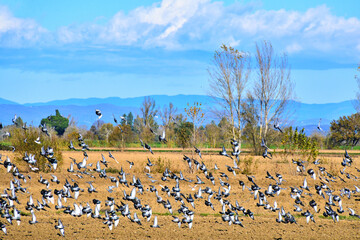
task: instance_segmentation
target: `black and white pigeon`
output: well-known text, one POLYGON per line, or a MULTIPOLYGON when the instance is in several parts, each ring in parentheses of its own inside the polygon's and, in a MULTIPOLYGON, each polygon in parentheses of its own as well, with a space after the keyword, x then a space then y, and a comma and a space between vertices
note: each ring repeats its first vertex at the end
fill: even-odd
POLYGON ((6 226, 4 223, 0 222, 0 227, 2 231, 3 231, 5 235, 7 235, 7 231, 6 226))
POLYGON ((150 144, 149 146, 146 142, 145 144, 141 139, 139 139, 141 143, 141 145, 145 150, 149 150, 152 155, 153 153, 153 152, 150 146, 150 144))
POLYGON ((95 113, 98 117, 99 120, 102 116, 102 114, 100 110, 98 108, 97 110, 96 108, 95 113))
POLYGON ((154 221, 153 225, 150 226, 153 228, 160 228, 160 226, 158 224, 157 216, 154 217, 154 221))
POLYGON ((223 150, 219 152, 220 155, 228 157, 232 159, 232 157, 231 156, 227 154, 225 147, 223 145, 222 149, 223 150))
POLYGON ((70 143, 68 147, 70 148, 68 149, 75 150, 76 150, 71 140, 70 139, 70 143))
POLYGON ((64 238, 65 236, 64 225, 62 223, 60 219, 58 221, 58 225, 55 226, 55 229, 59 229, 60 233, 64 238))
POLYGON ((321 125, 321 119, 320 117, 318 124, 317 129, 322 132, 323 132, 323 128, 322 130, 320 123, 321 125))
POLYGON ((115 158, 109 150, 109 157, 113 159, 118 163, 119 163, 115 158))
POLYGON ((195 150, 195 154, 196 152, 202 160, 202 158, 201 151, 196 147, 194 145, 195 150))
POLYGON ((267 158, 272 159, 272 155, 269 151, 268 153, 268 148, 265 148, 263 154, 262 153, 263 158, 267 158))
POLYGON ((126 160, 129 164, 131 166, 129 166, 131 170, 132 166, 134 166, 134 162, 133 162, 126 160))
POLYGON ((160 136, 158 137, 160 142, 166 143, 167 142, 165 134, 165 130, 163 130, 162 135, 158 135, 160 136))
POLYGON ((30 210, 32 216, 32 220, 29 220, 29 223, 32 224, 38 223, 38 221, 37 220, 33 209, 30 210))
POLYGON ((280 129, 279 123, 275 123, 274 125, 274 129, 280 131, 282 134, 283 132, 281 128, 280 129))

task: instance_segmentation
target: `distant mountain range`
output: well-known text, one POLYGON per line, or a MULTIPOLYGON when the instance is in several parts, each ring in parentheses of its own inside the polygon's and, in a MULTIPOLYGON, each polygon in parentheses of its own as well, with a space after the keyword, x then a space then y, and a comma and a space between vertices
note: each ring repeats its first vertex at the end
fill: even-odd
MULTIPOLYGON (((11 124, 11 120, 15 113, 29 124, 38 125, 42 118, 55 114, 55 109, 59 109, 60 113, 65 117, 69 116, 73 117, 79 126, 84 126, 89 127, 98 119, 94 113, 95 109, 101 109, 103 116, 102 120, 106 122, 113 122, 113 114, 118 117, 131 111, 135 117, 139 112, 140 107, 143 101, 144 97, 125 98, 113 97, 107 98, 96 98, 59 100, 42 103, 33 103, 21 104, 0 98, 0 121, 5 125, 11 124)), ((331 121, 345 115, 349 115, 356 112, 351 101, 346 101, 337 103, 317 104, 307 104, 295 101, 291 101, 289 105, 290 117, 288 122, 293 126, 304 127, 307 134, 311 134, 316 128, 321 117, 321 125, 324 130, 328 132, 331 121)), ((200 95, 178 95, 174 96, 160 95, 153 95, 151 96, 155 101, 157 107, 162 108, 172 102, 178 109, 178 113, 184 113, 184 108, 186 108, 188 103, 201 102, 206 113, 214 103, 211 97, 200 95)), ((211 121, 211 114, 208 114, 206 123, 211 121)))

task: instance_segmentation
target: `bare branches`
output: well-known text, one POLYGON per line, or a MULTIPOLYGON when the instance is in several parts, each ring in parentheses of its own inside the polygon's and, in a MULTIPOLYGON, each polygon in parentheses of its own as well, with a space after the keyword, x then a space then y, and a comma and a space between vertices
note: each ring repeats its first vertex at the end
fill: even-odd
POLYGON ((264 41, 260 46, 256 43, 256 51, 257 77, 255 81, 255 86, 253 92, 254 98, 259 100, 260 118, 260 137, 266 137, 269 124, 273 122, 274 118, 279 118, 284 111, 289 99, 291 99, 292 95, 293 84, 290 78, 290 69, 288 65, 286 53, 279 56, 275 55, 272 46, 270 42, 264 41))
POLYGON ((202 123, 204 120, 204 113, 202 108, 202 104, 198 102, 195 102, 191 107, 188 102, 187 105, 189 107, 184 109, 184 110, 188 116, 192 121, 193 125, 193 144, 196 145, 196 138, 197 126, 202 124, 202 123))
POLYGON ((155 100, 150 97, 145 97, 141 107, 140 110, 142 114, 142 117, 144 122, 144 126, 151 126, 152 122, 154 121, 154 117, 155 117, 158 111, 156 108, 155 100))
POLYGON ((257 146, 261 139, 266 139, 270 125, 282 117, 289 101, 293 95, 293 83, 290 77, 290 67, 289 67, 286 54, 276 55, 270 42, 265 41, 260 44, 256 44, 256 53, 255 57, 256 61, 256 67, 257 71, 254 80, 254 86, 252 91, 248 92, 247 100, 247 104, 244 105, 245 110, 243 112, 248 125, 246 132, 251 135, 251 140, 255 148, 255 152, 257 152, 257 146))
POLYGON ((214 113, 220 118, 225 116, 231 125, 232 135, 234 139, 238 138, 241 142, 241 133, 242 129, 241 127, 242 119, 241 115, 242 101, 243 96, 242 95, 248 81, 250 73, 250 55, 239 51, 230 46, 222 45, 220 49, 215 52, 212 65, 208 70, 210 78, 209 80, 210 86, 209 95, 216 101, 220 108, 214 109, 214 113))
POLYGON ((162 112, 161 110, 160 114, 162 121, 162 125, 167 128, 173 121, 174 123, 175 116, 178 108, 174 107, 173 103, 170 102, 168 106, 166 105, 164 106, 162 112))

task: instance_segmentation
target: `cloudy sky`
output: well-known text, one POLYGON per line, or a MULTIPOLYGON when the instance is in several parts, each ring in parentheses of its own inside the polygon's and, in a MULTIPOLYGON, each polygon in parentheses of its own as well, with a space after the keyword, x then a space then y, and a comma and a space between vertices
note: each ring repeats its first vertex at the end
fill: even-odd
POLYGON ((338 1, 322 1, 318 0, 286 1, 277 0, 271 1, 251 1, 171 0, 156 1, 148 0, 139 0, 127 1, 111 0, 103 1, 98 0, 86 1, 0 0, 0 81, 2 93, 0 97, 21 103, 42 102, 58 99, 95 97, 132 97, 156 94, 206 94, 208 89, 208 69, 214 52, 222 43, 229 44, 242 51, 254 52, 256 42, 264 40, 271 41, 276 51, 288 53, 297 99, 307 103, 336 102, 353 99, 357 90, 357 85, 354 77, 357 73, 356 69, 360 62, 360 2, 356 0, 338 1))

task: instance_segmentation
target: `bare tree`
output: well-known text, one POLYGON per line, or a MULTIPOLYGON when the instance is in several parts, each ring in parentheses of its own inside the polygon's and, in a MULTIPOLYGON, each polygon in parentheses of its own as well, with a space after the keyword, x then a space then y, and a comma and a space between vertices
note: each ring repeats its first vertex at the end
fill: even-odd
POLYGON ((166 105, 165 105, 160 113, 160 114, 162 121, 162 125, 166 128, 168 128, 172 122, 174 122, 175 117, 177 110, 177 108, 170 102, 168 106, 166 105))
POLYGON ((257 74, 254 78, 254 85, 252 91, 248 91, 246 108, 244 112, 247 123, 254 125, 247 130, 256 131, 251 134, 253 135, 252 140, 254 147, 263 139, 266 139, 270 124, 274 124, 282 118, 290 99, 293 97, 293 83, 290 77, 290 67, 289 67, 286 54, 276 55, 270 42, 264 41, 260 44, 256 44, 256 64, 257 74))
POLYGON ((188 108, 185 108, 184 110, 189 118, 191 119, 193 126, 193 140, 192 144, 195 145, 196 145, 196 138, 197 130, 198 126, 202 124, 204 120, 204 114, 202 106, 202 104, 198 102, 194 102, 194 103, 191 107, 189 103, 187 103, 188 108))
POLYGON ((155 100, 148 96, 149 97, 145 97, 141 107, 140 110, 142 114, 143 122, 145 127, 147 126, 151 127, 153 125, 155 116, 156 116, 158 111, 156 108, 155 100))
POLYGON ((213 98, 220 107, 213 109, 213 111, 219 118, 226 117, 231 126, 231 134, 233 138, 238 140, 241 144, 242 130, 242 110, 243 92, 247 84, 250 74, 250 67, 251 59, 250 55, 239 51, 230 46, 222 45, 219 50, 215 52, 212 65, 208 70, 210 77, 209 81, 210 87, 209 95, 213 98))
POLYGON ((170 101, 169 105, 165 105, 159 114, 162 120, 162 124, 164 129, 166 132, 166 138, 168 143, 170 144, 174 132, 175 118, 177 110, 177 109, 170 101))

